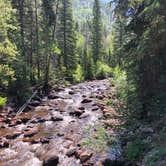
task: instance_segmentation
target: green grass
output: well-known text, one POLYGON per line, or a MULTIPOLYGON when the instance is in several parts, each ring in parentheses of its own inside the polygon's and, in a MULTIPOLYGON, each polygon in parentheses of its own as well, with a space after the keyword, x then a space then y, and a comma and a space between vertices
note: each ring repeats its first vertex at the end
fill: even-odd
POLYGON ((84 131, 87 135, 87 137, 83 139, 81 144, 82 146, 94 151, 100 151, 98 152, 106 151, 108 150, 110 146, 115 144, 115 138, 110 137, 107 133, 107 132, 104 127, 100 125, 101 126, 96 125, 94 126, 91 125, 87 127, 84 130, 84 131))

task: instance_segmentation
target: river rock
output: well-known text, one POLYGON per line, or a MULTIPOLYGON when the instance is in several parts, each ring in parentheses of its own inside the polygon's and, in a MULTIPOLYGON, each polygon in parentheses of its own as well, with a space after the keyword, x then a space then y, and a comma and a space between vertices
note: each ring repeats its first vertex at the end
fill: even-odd
MULTIPOLYGON (((41 142, 41 138, 35 138, 29 141, 27 140, 27 142, 31 142, 33 144, 37 144, 41 142)), ((26 140, 24 141, 25 143, 26 141, 26 140)), ((27 137, 26 136, 26 138, 27 138, 27 137)))
POLYGON ((9 141, 5 138, 1 137, 3 138, 0 138, 0 148, 8 148, 9 146, 9 141))
POLYGON ((49 142, 49 138, 46 137, 42 137, 40 140, 41 143, 44 144, 48 144, 49 142))
POLYGON ((63 117, 60 115, 52 115, 51 120, 54 121, 63 121, 63 117))
POLYGON ((7 135, 6 136, 7 139, 14 139, 23 133, 19 132, 21 131, 15 131, 7 135))
POLYGON ((74 91, 70 91, 68 92, 70 95, 74 95, 76 93, 74 91))
POLYGON ((81 119, 89 117, 91 115, 89 113, 86 113, 82 114, 79 118, 81 119))
POLYGON ((38 132, 38 128, 36 127, 32 128, 27 128, 29 129, 25 130, 24 137, 31 137, 37 134, 38 132))
POLYGON ((91 158, 92 154, 92 153, 85 151, 81 153, 79 157, 79 158, 82 163, 85 162, 91 158))
POLYGON ((56 94, 50 94, 49 96, 48 94, 48 99, 56 99, 61 98, 56 94))
POLYGON ((72 115, 77 116, 78 117, 84 113, 84 111, 82 110, 73 108, 72 112, 71 110, 69 114, 72 115))
POLYGON ((52 156, 46 157, 43 162, 43 166, 57 166, 59 162, 59 157, 55 155, 52 154, 52 156))
POLYGON ((80 102, 83 104, 89 103, 93 101, 92 100, 87 98, 85 99, 84 99, 80 102))
POLYGON ((86 108, 82 106, 77 109, 84 111, 85 109, 86 108))
POLYGON ((99 108, 98 106, 94 106, 92 109, 92 111, 96 111, 100 109, 99 108))
POLYGON ((67 152, 66 155, 69 157, 73 156, 74 155, 75 155, 77 149, 73 147, 74 148, 70 148, 67 152))
POLYGON ((40 101, 34 100, 36 101, 32 101, 29 105, 35 107, 39 106, 40 105, 40 101))
POLYGON ((23 117, 22 116, 20 120, 23 122, 21 123, 27 123, 30 119, 30 117, 24 116, 23 117))

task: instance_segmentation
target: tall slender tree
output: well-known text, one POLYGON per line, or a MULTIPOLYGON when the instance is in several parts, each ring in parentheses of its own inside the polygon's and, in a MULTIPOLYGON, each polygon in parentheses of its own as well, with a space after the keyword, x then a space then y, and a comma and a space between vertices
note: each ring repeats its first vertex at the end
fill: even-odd
POLYGON ((76 58, 75 53, 76 45, 76 41, 73 17, 72 6, 72 1, 70 0, 62 0, 62 2, 60 10, 60 23, 58 35, 58 39, 60 48, 62 50, 61 59, 62 64, 65 68, 66 69, 67 77, 72 77, 72 73, 76 68, 76 58))
POLYGON ((95 63, 99 60, 101 59, 102 46, 102 24, 101 13, 99 0, 95 0, 94 2, 93 11, 93 15, 92 30, 92 52, 94 63, 95 63))

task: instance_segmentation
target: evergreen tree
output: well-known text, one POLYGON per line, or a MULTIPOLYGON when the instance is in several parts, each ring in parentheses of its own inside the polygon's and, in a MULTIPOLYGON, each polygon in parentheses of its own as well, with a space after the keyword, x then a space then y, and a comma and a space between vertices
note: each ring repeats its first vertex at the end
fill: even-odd
POLYGON ((92 30, 92 54, 94 62, 95 63, 99 60, 103 58, 101 58, 102 48, 102 23, 101 16, 100 5, 99 0, 95 0, 94 2, 93 11, 93 15, 92 30))
POLYGON ((0 10, 1 8, 0 17, 0 91, 4 90, 6 89, 8 85, 10 80, 14 79, 14 71, 12 67, 13 62, 16 58, 17 50, 16 46, 11 41, 8 35, 8 33, 10 30, 12 31, 16 29, 17 27, 13 26, 11 21, 14 14, 14 11, 11 6, 10 1, 6 0, 0 0, 0 10))
POLYGON ((62 0, 62 2, 60 10, 60 24, 58 32, 58 40, 61 51, 62 51, 61 56, 61 60, 60 60, 62 64, 61 65, 65 67, 66 72, 66 76, 70 78, 68 79, 71 79, 73 71, 76 69, 76 63, 77 63, 75 54, 76 44, 76 36, 74 28, 73 14, 72 11, 72 1, 70 0, 62 0))

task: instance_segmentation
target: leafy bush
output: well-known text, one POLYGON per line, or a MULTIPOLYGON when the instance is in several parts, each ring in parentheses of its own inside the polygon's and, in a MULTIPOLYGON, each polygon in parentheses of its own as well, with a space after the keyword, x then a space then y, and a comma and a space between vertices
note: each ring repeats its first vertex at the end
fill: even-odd
POLYGON ((125 99, 127 96, 127 77, 126 72, 121 70, 119 67, 115 67, 113 71, 114 80, 114 84, 116 89, 116 93, 118 97, 125 99))
POLYGON ((8 98, 0 97, 0 107, 2 107, 6 105, 7 99, 8 98))
POLYGON ((101 79, 107 78, 108 77, 112 75, 112 68, 111 68, 106 64, 100 61, 98 61, 96 67, 96 78, 101 79))
POLYGON ((165 149, 162 145, 162 147, 155 148, 145 156, 144 163, 145 161, 146 166, 165 166, 166 162, 165 159, 166 159, 165 155, 166 157, 166 147, 165 149))
POLYGON ((78 63, 77 68, 74 74, 73 75, 75 82, 80 82, 84 80, 84 78, 83 74, 84 76, 81 65, 80 66, 78 63))
POLYGON ((135 140, 130 144, 129 144, 126 150, 126 158, 134 164, 142 155, 144 150, 145 150, 146 146, 146 144, 140 140, 135 140))

